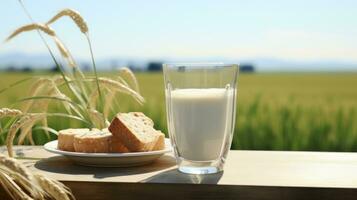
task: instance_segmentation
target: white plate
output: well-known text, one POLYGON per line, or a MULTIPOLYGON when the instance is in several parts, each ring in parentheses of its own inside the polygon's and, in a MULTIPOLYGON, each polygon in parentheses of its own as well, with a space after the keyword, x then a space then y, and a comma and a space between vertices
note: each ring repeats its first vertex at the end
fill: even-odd
POLYGON ((86 153, 63 151, 58 149, 57 146, 58 141, 57 140, 49 142, 44 145, 44 149, 48 151, 53 153, 62 155, 67 157, 76 163, 81 165, 103 167, 123 167, 136 166, 148 164, 152 162, 160 157, 164 154, 172 151, 172 147, 170 143, 169 139, 165 138, 165 149, 156 151, 144 152, 119 153, 86 153))

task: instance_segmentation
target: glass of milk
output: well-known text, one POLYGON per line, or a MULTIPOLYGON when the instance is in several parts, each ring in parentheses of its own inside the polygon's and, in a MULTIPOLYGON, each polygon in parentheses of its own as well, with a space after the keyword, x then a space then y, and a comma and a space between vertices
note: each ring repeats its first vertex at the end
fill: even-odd
POLYGON ((223 170, 224 164, 231 145, 235 125, 236 107, 237 81, 239 69, 237 65, 233 64, 211 63, 178 63, 176 64, 164 64, 163 67, 165 86, 167 117, 170 139, 174 149, 179 171, 191 174, 206 174, 217 173, 223 170))

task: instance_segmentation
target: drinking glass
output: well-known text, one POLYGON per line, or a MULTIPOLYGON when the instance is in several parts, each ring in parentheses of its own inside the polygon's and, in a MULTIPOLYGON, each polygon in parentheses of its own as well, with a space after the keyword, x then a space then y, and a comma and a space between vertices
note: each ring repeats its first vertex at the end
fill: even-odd
POLYGON ((176 159, 178 166, 178 170, 184 173, 195 174, 206 174, 217 173, 223 170, 224 164, 231 145, 235 125, 237 89, 237 81, 239 69, 237 64, 207 63, 179 63, 175 64, 164 64, 163 67, 165 87, 166 105, 167 118, 170 140, 173 146, 176 159))

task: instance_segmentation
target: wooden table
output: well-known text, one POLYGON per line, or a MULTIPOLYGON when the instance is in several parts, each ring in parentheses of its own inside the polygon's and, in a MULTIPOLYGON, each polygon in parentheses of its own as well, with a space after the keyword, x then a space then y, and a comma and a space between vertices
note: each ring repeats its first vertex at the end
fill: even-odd
MULTIPOLYGON (((32 170, 61 181, 71 188, 77 199, 153 199, 158 200, 189 199, 277 199, 357 199, 357 153, 337 153, 303 152, 261 151, 230 151, 224 172, 212 175, 189 175, 178 172, 175 165, 175 161, 172 155, 165 155, 151 165, 129 168, 100 168, 80 166, 73 164, 64 157, 46 152, 39 146, 23 146, 15 148, 18 157, 27 157, 32 159, 21 159, 21 161, 32 170)), ((0 200, 8 198, 4 191, 0 189, 0 200)), ((0 148, 0 153, 5 153, 5 148, 0 148)))

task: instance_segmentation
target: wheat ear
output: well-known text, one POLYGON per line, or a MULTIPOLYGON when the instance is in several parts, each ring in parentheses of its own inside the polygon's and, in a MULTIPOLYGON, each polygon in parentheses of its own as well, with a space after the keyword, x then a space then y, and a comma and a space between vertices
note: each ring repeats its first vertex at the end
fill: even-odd
POLYGON ((35 30, 40 30, 45 33, 49 35, 54 39, 55 43, 61 54, 67 61, 70 67, 76 67, 76 64, 72 56, 69 52, 67 48, 65 46, 59 39, 56 35, 55 31, 50 27, 46 24, 34 23, 35 24, 31 24, 23 26, 15 30, 5 41, 9 41, 10 40, 19 34, 23 32, 35 30))
MULTIPOLYGON (((33 184, 27 186, 31 188, 28 188, 28 189, 31 193, 31 195, 37 199, 41 199, 40 197, 44 196, 41 194, 42 192, 37 186, 36 188, 36 183, 37 183, 35 178, 26 167, 25 167, 19 162, 16 159, 3 156, 0 156, 0 166, 4 168, 4 167, 13 172, 14 173, 18 174, 24 179, 29 180, 27 181, 33 184)), ((20 180, 17 181, 20 182, 23 184, 27 185, 27 184, 20 180)), ((16 178, 19 179, 19 178, 20 177, 16 178)))
POLYGON ((31 194, 34 199, 39 200, 45 200, 45 196, 46 194, 43 189, 38 186, 37 179, 36 181, 35 179, 36 183, 31 182, 20 174, 14 171, 7 169, 3 169, 5 168, 1 169, 12 178, 21 188, 25 190, 27 194, 31 194))
POLYGON ((123 84, 122 83, 111 79, 105 78, 98 78, 98 81, 108 88, 111 91, 116 91, 128 94, 134 98, 137 102, 141 104, 145 102, 145 99, 137 92, 133 90, 127 86, 123 84))
POLYGON ((59 50, 63 58, 64 56, 65 60, 67 60, 69 66, 73 68, 76 67, 76 63, 75 63, 74 59, 70 53, 70 52, 57 36, 53 36, 53 38, 57 47, 59 50))
POLYGON ((22 26, 17 29, 11 34, 7 37, 5 41, 9 41, 10 40, 19 34, 23 32, 25 32, 35 30, 40 30, 45 33, 51 36, 55 36, 55 31, 53 29, 46 25, 37 23, 32 23, 34 24, 30 24, 22 26))
MULTIPOLYGON (((47 86, 51 81, 50 79, 46 78, 40 78, 36 81, 35 81, 31 87, 29 94, 29 96, 34 96, 40 92, 44 87, 45 86, 47 86)), ((33 101, 34 100, 29 100, 29 101, 24 103, 23 108, 24 109, 22 109, 24 113, 28 112, 28 110, 32 107, 33 101)))
MULTIPOLYGON (((65 83, 65 81, 63 77, 64 76, 57 75, 55 76, 53 76, 52 79, 55 83, 57 85, 61 85, 65 83)), ((66 80, 71 81, 71 79, 69 77, 65 76, 66 80)))
POLYGON ((24 144, 23 143, 26 137, 28 139, 31 145, 34 145, 34 142, 32 136, 32 128, 37 121, 42 120, 47 117, 46 116, 45 114, 36 114, 36 118, 33 119, 23 123, 20 128, 21 129, 21 133, 18 137, 18 145, 24 144))
POLYGON ((9 175, 2 171, 0 171, 0 182, 3 187, 7 193, 11 196, 12 199, 19 200, 35 200, 32 198, 23 191, 20 186, 16 184, 16 183, 9 175))
POLYGON ((8 155, 11 157, 13 157, 13 141, 15 137, 16 133, 18 130, 22 125, 24 120, 28 120, 31 118, 27 115, 26 115, 19 120, 14 123, 13 123, 8 132, 8 134, 6 140, 8 155))
POLYGON ((75 199, 70 190, 70 189, 61 183, 55 180, 50 179, 42 175, 38 174, 36 174, 35 177, 41 188, 45 188, 46 190, 46 191, 50 197, 56 200, 68 200, 75 199))
MULTIPOLYGON (((49 100, 40 100, 40 107, 42 111, 43 112, 47 112, 49 103, 49 100)), ((47 121, 47 117, 44 117, 42 120, 42 122, 43 126, 47 127, 48 125, 47 121)), ((44 130, 45 133, 48 139, 50 139, 50 136, 47 130, 44 130)), ((31 135, 32 135, 32 133, 28 134, 31 135)), ((51 80, 53 80, 52 78, 51 80)), ((30 139, 32 139, 31 137, 30 139)), ((47 87, 47 84, 46 85, 47 87)))
POLYGON ((119 70, 121 75, 127 79, 131 84, 135 91, 139 93, 140 92, 139 89, 139 85, 137 80, 134 74, 129 68, 125 67, 124 67, 119 70))
MULTIPOLYGON (((16 144, 20 145, 24 143, 25 138, 27 138, 31 145, 34 145, 34 142, 32 136, 32 128, 37 120, 41 120, 41 121, 47 125, 47 119, 45 115, 40 115, 42 116, 34 121, 32 121, 24 122, 22 126, 20 127, 21 131, 20 135, 18 137, 18 143, 16 144)), ((37 106, 42 110, 40 111, 44 113, 47 112, 50 101, 50 99, 42 99, 44 100, 39 100, 38 104, 37 106)), ((46 87, 46 89, 54 84, 55 83, 51 80, 53 79, 42 79, 43 85, 39 85, 42 87, 46 87)), ((48 92, 47 90, 48 95, 51 95, 53 92, 51 87, 48 92)), ((49 139, 49 134, 46 129, 45 132, 45 133, 49 139)), ((31 104, 33 104, 33 100, 29 100, 31 101, 31 104)), ((29 108, 27 103, 27 109, 29 108)))
POLYGON ((31 123, 36 121, 46 115, 42 113, 38 113, 40 114, 28 114, 20 118, 19 120, 12 124, 9 130, 6 140, 6 144, 9 156, 12 157, 13 157, 13 141, 18 130, 25 124, 31 123))
POLYGON ((16 172, 20 174, 31 181, 34 180, 33 175, 29 172, 27 168, 21 165, 16 159, 4 156, 0 156, 0 163, 4 166, 10 169, 11 170, 16 172))
POLYGON ((88 109, 88 113, 91 120, 93 121, 97 128, 101 129, 106 127, 109 126, 109 122, 105 119, 103 114, 94 109, 88 109))
POLYGON ((18 137, 18 145, 22 145, 23 144, 25 139, 27 135, 32 134, 32 128, 34 124, 34 123, 35 122, 31 121, 27 123, 24 123, 20 129, 21 130, 21 134, 18 137))
POLYGON ((129 85, 121 76, 117 76, 118 81, 124 84, 124 85, 129 87, 129 85))
POLYGON ((74 10, 70 9, 66 8, 68 9, 64 9, 59 12, 46 23, 46 25, 53 23, 62 17, 67 16, 71 18, 75 23, 81 31, 84 34, 88 32, 88 27, 85 21, 80 14, 80 13, 74 10))
POLYGON ((18 116, 24 114, 21 111, 16 109, 3 108, 1 109, 0 110, 0 118, 7 117, 13 117, 18 116))
MULTIPOLYGON (((24 196, 24 198, 27 194, 31 194, 31 199, 33 198, 36 200, 45 200, 45 194, 46 194, 43 189, 39 187, 37 183, 34 183, 28 180, 28 179, 17 172, 3 166, 1 167, 0 168, 0 172, 3 172, 9 176, 22 190, 18 196, 24 196), (26 195, 21 194, 25 191, 26 195)), ((7 187, 12 186, 10 185, 6 186, 4 187, 7 187)), ((10 191, 8 190, 7 190, 8 192, 10 191)))

